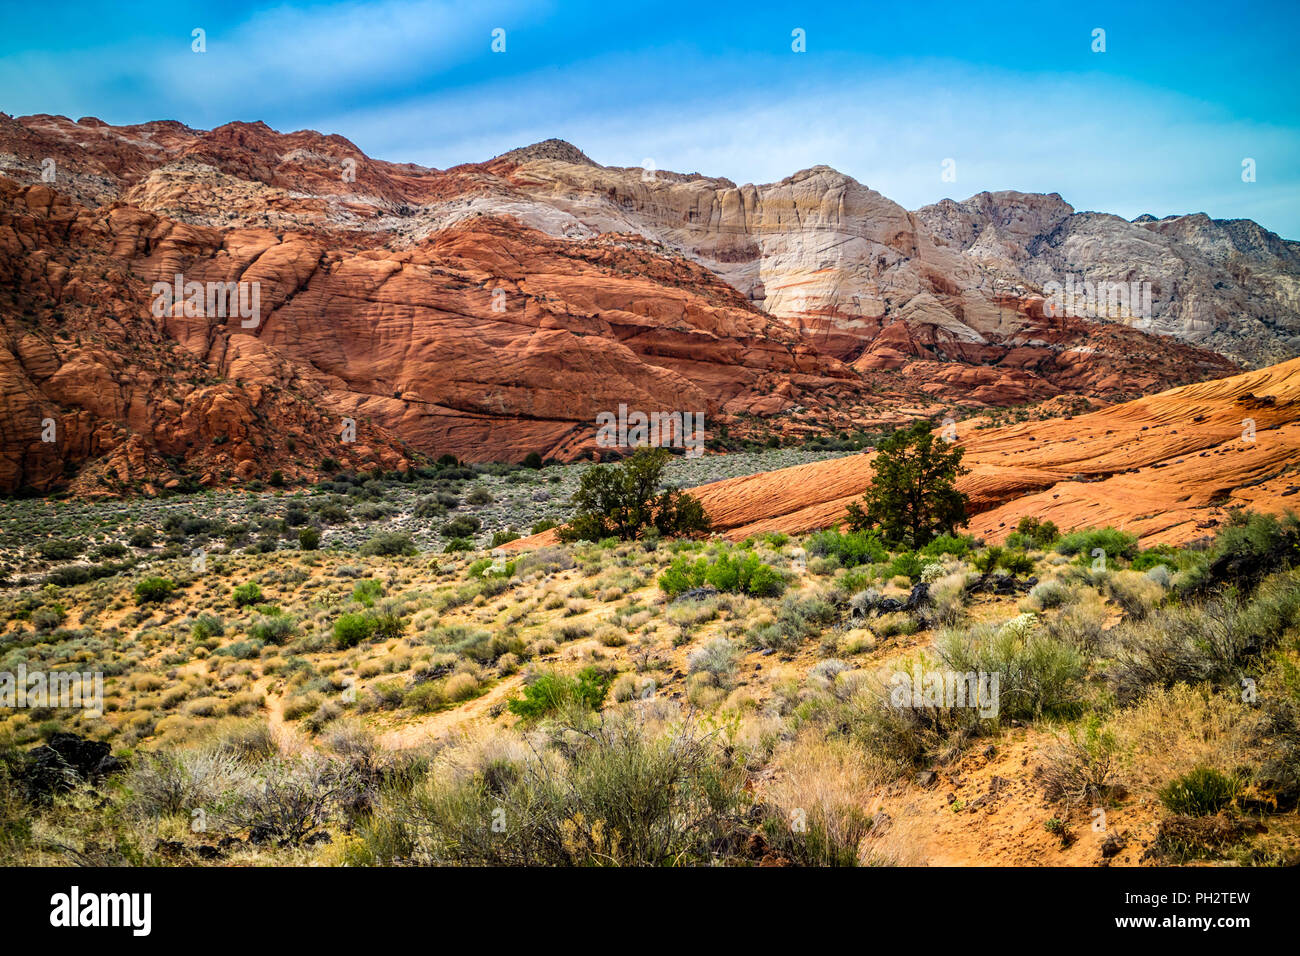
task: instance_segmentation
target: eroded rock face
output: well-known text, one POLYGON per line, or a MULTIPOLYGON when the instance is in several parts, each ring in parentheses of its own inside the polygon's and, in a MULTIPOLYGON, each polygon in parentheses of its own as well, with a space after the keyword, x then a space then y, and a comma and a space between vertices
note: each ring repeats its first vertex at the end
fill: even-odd
MULTIPOLYGON (((111 493, 171 486, 212 485, 281 472, 288 478, 312 476, 326 456, 352 467, 405 468, 411 449, 391 433, 358 421, 356 442, 341 444, 342 418, 322 406, 323 387, 272 355, 256 366, 246 357, 261 347, 257 338, 236 332, 222 336, 221 362, 199 362, 184 340, 169 334, 168 319, 153 318, 147 284, 134 273, 132 255, 167 236, 156 217, 123 206, 87 210, 42 185, 22 187, 0 178, 0 285, 4 290, 4 322, 0 336, 0 490, 48 490, 68 481, 81 494, 111 493), (245 377, 228 375, 242 355, 251 373, 245 377)), ((182 226, 175 241, 194 245, 197 232, 182 226)))
MULTIPOLYGON (((972 517, 969 532, 993 542, 1003 539, 1025 515, 1053 521, 1061 528, 1112 526, 1138 534, 1144 545, 1185 542, 1214 534, 1234 507, 1276 513, 1300 506, 1300 484, 1292 468, 1300 456, 1300 358, 1272 367, 1174 389, 1087 414, 989 429, 959 422, 958 435, 970 471, 957 486, 970 497, 972 517)), ((844 517, 846 505, 859 498, 872 479, 872 454, 864 454, 718 482, 695 490, 717 529, 735 541, 767 531, 801 533, 825 527, 844 517)), ((524 549, 546 539, 539 536, 514 543, 524 549)))
POLYGON ((0 246, 17 296, 0 350, 0 385, 9 411, 0 468, 0 487, 49 489, 88 459, 97 463, 78 483, 112 490, 164 476, 211 484, 282 472, 289 478, 313 474, 322 458, 365 467, 401 467, 414 449, 480 460, 521 459, 531 452, 567 459, 593 450, 597 413, 629 407, 704 413, 707 419, 774 414, 798 406, 805 417, 827 407, 862 405, 866 391, 858 373, 805 343, 789 326, 759 311, 710 273, 688 260, 663 254, 636 236, 559 241, 497 218, 467 221, 400 249, 340 243, 334 234, 186 225, 133 206, 79 207, 43 185, 22 187, 0 180, 0 246), (257 283, 261 309, 255 316, 187 314, 178 304, 153 315, 153 283, 171 284, 176 274, 200 284, 257 283), (357 442, 341 446, 342 422, 362 422, 357 442))
MULTIPOLYGON (((989 257, 1015 265, 1041 234, 1077 219, 1059 197, 1023 197, 995 240, 979 217, 1006 216, 996 202, 947 212, 948 230, 824 166, 757 188, 691 175, 600 167, 569 144, 550 140, 483 163, 442 171, 370 160, 344 138, 236 122, 207 132, 165 122, 122 127, 50 116, 0 116, 0 453, 0 490, 72 488, 86 493, 317 474, 324 458, 348 467, 403 467, 420 453, 484 460, 518 460, 532 452, 566 461, 593 451, 596 414, 620 407, 704 413, 709 426, 796 433, 874 424, 966 406, 1019 404, 1075 395, 1114 400, 1235 370, 1223 357, 1123 326, 1050 313, 1035 285, 988 266, 989 257), (152 285, 177 276, 203 284, 256 283, 261 307, 253 318, 153 307, 152 285), (356 422, 356 442, 340 442, 347 418, 356 422)), ((1230 237, 1238 254, 1269 255, 1278 277, 1287 274, 1291 246, 1236 226, 1230 237)), ((1218 249, 1213 224, 1160 241, 1191 249, 1218 249)), ((1159 236, 1150 222, 1131 228, 1159 236)))
POLYGON ((858 359, 888 327, 902 320, 917 337, 986 345, 1013 344, 1033 333, 1000 303, 1040 295, 1049 283, 1147 284, 1150 290, 1150 315, 1144 311, 1145 293, 1129 304, 1104 300, 1100 308, 1065 302, 1055 316, 1109 320, 1211 349, 1246 364, 1268 364, 1300 353, 1300 244, 1283 240, 1249 220, 1214 221, 1200 214, 1156 221, 1147 217, 1131 223, 1116 216, 1076 212, 1058 194, 982 193, 960 203, 948 200, 910 212, 828 166, 803 170, 775 184, 739 186, 727 180, 607 168, 553 158, 508 155, 488 166, 544 205, 572 215, 580 228, 637 231, 662 241, 707 266, 766 310, 792 322, 823 350, 849 362, 858 359))

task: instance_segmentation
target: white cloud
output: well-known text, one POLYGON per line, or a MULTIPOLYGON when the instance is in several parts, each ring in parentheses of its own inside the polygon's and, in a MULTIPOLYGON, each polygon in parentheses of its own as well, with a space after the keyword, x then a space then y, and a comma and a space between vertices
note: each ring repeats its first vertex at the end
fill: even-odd
POLYGON ((1061 193, 1073 206, 1126 216, 1203 211, 1222 219, 1255 214, 1269 227, 1297 236, 1291 178, 1280 179, 1280 158, 1296 159, 1292 131, 1235 121, 1179 94, 1141 88, 1100 75, 1067 78, 965 70, 941 63, 920 63, 886 76, 848 75, 776 94, 759 90, 666 99, 648 94, 604 64, 486 84, 464 90, 338 114, 322 113, 319 122, 345 132, 372 155, 441 167, 480 160, 552 135, 571 140, 596 161, 611 165, 639 165, 650 156, 659 168, 727 177, 738 182, 772 182, 817 163, 836 167, 908 208, 997 189, 1061 193), (1279 179, 1243 194, 1239 178, 1241 150, 1277 157, 1271 164, 1279 179), (956 160, 957 182, 941 181, 941 162, 956 160))
POLYGON ((299 9, 282 7, 259 13, 226 34, 219 29, 209 30, 207 54, 192 54, 187 42, 160 58, 156 72, 159 81, 193 98, 239 103, 254 98, 271 105, 284 98, 300 103, 312 97, 347 97, 361 86, 375 86, 442 73, 487 52, 493 23, 515 21, 521 4, 501 2, 476 4, 474 16, 466 17, 464 5, 450 0, 385 0, 379 3, 349 3, 299 9))
POLYGON ((522 43, 501 59, 487 53, 492 25, 522 31, 546 21, 546 11, 518 0, 490 0, 469 10, 451 0, 355 0, 326 7, 273 8, 232 26, 208 24, 208 54, 191 54, 187 31, 166 40, 66 54, 21 54, 0 64, 0 84, 25 111, 95 113, 114 123, 173 117, 197 126, 261 118, 284 131, 306 127, 346 136, 373 156, 442 167, 479 160, 552 135, 566 138, 604 164, 639 165, 649 156, 661 168, 767 183, 817 163, 835 166, 908 208, 987 190, 1057 191, 1077 208, 1132 215, 1204 211, 1216 217, 1250 216, 1287 236, 1300 236, 1300 213, 1294 202, 1300 156, 1294 130, 1242 122, 1190 97, 1097 73, 1024 72, 919 59, 803 58, 754 52, 711 55, 692 48, 613 50, 571 63, 572 49, 545 50, 522 43), (1259 182, 1240 184, 1242 156, 1260 161, 1259 182), (940 163, 956 160, 956 183, 940 180, 940 163), (514 70, 553 58, 553 64, 521 74, 514 70))

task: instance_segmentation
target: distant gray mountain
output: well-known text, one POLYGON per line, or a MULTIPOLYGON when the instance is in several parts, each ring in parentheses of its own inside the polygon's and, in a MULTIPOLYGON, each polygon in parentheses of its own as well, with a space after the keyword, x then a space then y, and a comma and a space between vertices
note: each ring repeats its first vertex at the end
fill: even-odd
POLYGON ((1066 280, 1150 284, 1151 316, 1134 316, 1134 324, 1148 331, 1170 335, 1252 365, 1271 364, 1300 354, 1300 243, 1283 239, 1250 220, 1215 220, 1201 213, 1157 219, 1147 214, 1130 222, 1114 215, 1075 211, 1058 196, 1009 192, 982 193, 959 203, 947 200, 916 210, 916 217, 933 238, 996 275, 1020 279, 1041 287, 1066 280))

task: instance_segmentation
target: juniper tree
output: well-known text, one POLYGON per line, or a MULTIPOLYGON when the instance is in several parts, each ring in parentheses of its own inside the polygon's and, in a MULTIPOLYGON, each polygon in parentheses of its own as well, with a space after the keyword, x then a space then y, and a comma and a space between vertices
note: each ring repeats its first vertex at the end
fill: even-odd
POLYGON ((598 540, 611 537, 629 541, 640 537, 651 527, 668 536, 708 531, 709 520, 700 502, 692 496, 675 488, 658 489, 670 454, 662 448, 641 448, 619 465, 595 465, 583 473, 578 489, 571 499, 577 510, 568 525, 561 530, 561 540, 598 540))
POLYGON ((956 527, 968 524, 966 509, 968 498, 954 488, 956 480, 970 470, 961 465, 964 449, 935 435, 929 421, 917 421, 909 428, 896 430, 880 443, 874 463, 874 479, 861 500, 848 506, 848 524, 853 531, 879 529, 886 542, 920 548, 939 535, 952 533, 956 527))

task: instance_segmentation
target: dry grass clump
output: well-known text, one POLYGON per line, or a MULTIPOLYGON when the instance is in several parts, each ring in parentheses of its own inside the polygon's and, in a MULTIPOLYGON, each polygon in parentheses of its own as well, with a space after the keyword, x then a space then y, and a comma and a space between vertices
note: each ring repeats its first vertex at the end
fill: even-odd
POLYGON ((306 693, 287 697, 283 703, 283 715, 286 720, 297 720, 314 712, 324 703, 324 696, 318 692, 310 691, 306 693))
POLYGON ((458 702, 470 699, 480 694, 480 681, 472 674, 464 672, 459 672, 448 677, 443 685, 443 693, 449 701, 458 702))
POLYGON ((552 737, 537 736, 526 749, 498 741, 496 754, 469 753, 462 747, 440 753, 429 773, 408 789, 389 789, 381 799, 378 813, 360 828, 360 841, 350 848, 349 862, 368 865, 408 862, 508 865, 686 865, 719 861, 739 851, 742 813, 745 804, 744 773, 723 759, 715 736, 683 723, 662 731, 630 714, 620 718, 558 727, 552 737))
POLYGON ((738 648, 730 641, 722 637, 714 639, 688 656, 688 674, 706 673, 716 682, 725 686, 733 680, 737 669, 738 648))
POLYGON ((617 702, 626 702, 632 700, 636 693, 638 681, 634 674, 624 672, 617 677, 610 686, 610 697, 617 702))
POLYGON ((593 636, 602 646, 610 648, 622 647, 628 643, 627 635, 620 629, 611 625, 602 625, 596 629, 593 636))
POLYGON ((1141 572, 1123 570, 1112 573, 1106 580, 1105 585, 1107 594, 1121 609, 1127 618, 1138 620, 1146 618, 1151 611, 1162 602, 1167 593, 1167 589, 1151 577, 1141 572))
POLYGON ((809 729, 799 735, 789 748, 776 758, 773 780, 762 789, 762 796, 778 809, 765 826, 765 834, 775 848, 804 865, 853 865, 860 860, 860 844, 873 825, 869 808, 872 792, 892 778, 892 767, 846 739, 825 737, 809 729))
POLYGON ((931 582, 928 594, 929 604, 928 615, 934 622, 944 626, 955 626, 964 615, 967 592, 967 573, 963 568, 942 575, 931 582))
POLYGON ((1054 639, 1071 646, 1086 654, 1095 655, 1101 646, 1109 614, 1104 601, 1096 591, 1088 587, 1076 586, 1069 589, 1058 612, 1045 618, 1045 632, 1054 639))
POLYGON ((1095 715, 1060 736, 1045 749, 1043 765, 1039 768, 1038 775, 1047 799, 1069 803, 1110 804, 1125 791, 1120 781, 1120 750, 1114 733, 1095 715))
POLYGON ((1076 591, 1065 581, 1058 577, 1043 580, 1036 584, 1018 606, 1023 612, 1038 613, 1070 603, 1076 597, 1076 591))
POLYGON ((1243 767, 1259 764, 1266 755, 1261 750, 1263 714, 1236 695, 1216 693, 1207 687, 1191 687, 1182 684, 1169 688, 1157 688, 1113 718, 1112 727, 1124 755, 1126 780, 1135 791, 1152 796, 1169 781, 1203 766, 1233 776, 1243 767))

